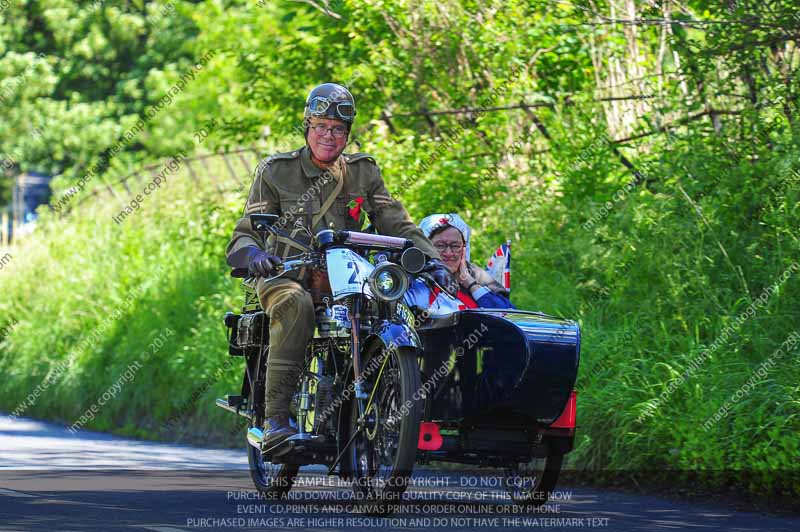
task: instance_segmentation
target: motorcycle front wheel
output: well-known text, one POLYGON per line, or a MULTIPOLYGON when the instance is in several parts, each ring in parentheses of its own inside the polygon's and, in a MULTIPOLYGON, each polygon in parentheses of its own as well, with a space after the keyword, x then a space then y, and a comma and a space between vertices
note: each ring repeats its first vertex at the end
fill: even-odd
MULTIPOLYGON (((249 471, 251 478, 256 489, 268 499, 278 499, 286 497, 292 487, 299 470, 299 466, 286 464, 275 464, 264 459, 262 452, 247 441, 249 471)), ((263 429, 263 415, 252 417, 248 424, 248 429, 255 427, 263 429)))
POLYGON ((408 485, 416 458, 422 409, 422 403, 419 397, 420 375, 416 351, 409 348, 402 348, 389 350, 381 346, 365 357, 363 368, 370 367, 369 361, 379 357, 381 364, 373 364, 377 369, 365 378, 362 387, 373 399, 368 403, 365 399, 360 408, 357 399, 353 401, 351 412, 350 434, 355 434, 350 451, 350 467, 353 477, 353 489, 357 499, 373 504, 373 512, 384 513, 382 504, 388 501, 399 500, 408 485), (363 417, 360 411, 365 408, 363 417))

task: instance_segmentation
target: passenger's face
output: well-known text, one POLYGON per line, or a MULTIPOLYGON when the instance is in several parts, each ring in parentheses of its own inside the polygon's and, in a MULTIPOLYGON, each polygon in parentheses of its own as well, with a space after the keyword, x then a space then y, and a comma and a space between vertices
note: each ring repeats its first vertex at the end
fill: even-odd
POLYGON ((461 262, 465 252, 464 241, 459 230, 453 227, 448 228, 436 234, 431 240, 432 244, 436 247, 440 254, 444 263, 451 273, 455 273, 459 270, 461 262), (454 247, 457 251, 453 251, 454 247))
POLYGON ((308 144, 313 154, 316 159, 323 162, 329 162, 333 160, 341 154, 347 142, 347 124, 341 120, 324 118, 313 118, 309 121, 308 144), (324 126, 329 129, 324 130, 322 134, 317 133, 315 126, 324 126), (334 130, 338 130, 338 134, 334 134, 334 130))

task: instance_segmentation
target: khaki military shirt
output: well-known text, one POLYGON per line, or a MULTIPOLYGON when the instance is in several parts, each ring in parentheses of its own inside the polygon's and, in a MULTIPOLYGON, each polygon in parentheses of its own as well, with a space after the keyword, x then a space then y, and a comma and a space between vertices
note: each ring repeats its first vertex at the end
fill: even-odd
POLYGON ((341 185, 332 172, 320 169, 312 163, 308 146, 294 151, 273 155, 260 163, 245 208, 244 215, 238 222, 226 251, 227 258, 238 250, 248 246, 257 246, 284 258, 301 252, 300 248, 289 240, 270 235, 266 243, 252 228, 248 216, 253 213, 266 213, 280 215, 277 227, 298 240, 307 243, 318 231, 332 227, 336 230, 361 230, 360 224, 349 215, 348 203, 361 198, 362 206, 380 234, 407 238, 431 258, 440 258, 439 254, 422 232, 413 222, 400 202, 392 198, 385 187, 379 167, 373 158, 366 153, 342 154, 346 167, 341 185))

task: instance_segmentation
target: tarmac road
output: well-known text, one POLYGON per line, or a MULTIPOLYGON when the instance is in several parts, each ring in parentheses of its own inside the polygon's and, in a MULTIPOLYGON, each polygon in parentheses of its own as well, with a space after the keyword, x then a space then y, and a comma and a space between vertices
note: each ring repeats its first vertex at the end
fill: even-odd
POLYGON ((540 529, 572 531, 595 529, 622 531, 692 529, 705 532, 726 531, 800 531, 800 518, 778 517, 739 511, 702 501, 676 501, 660 497, 634 495, 607 490, 559 485, 551 501, 539 512, 521 513, 505 496, 504 490, 494 486, 498 477, 439 471, 432 468, 417 471, 401 509, 388 519, 360 514, 350 489, 318 468, 304 468, 290 500, 281 502, 259 499, 250 482, 245 450, 221 450, 152 443, 84 431, 71 435, 63 426, 27 419, 10 420, 6 415, 0 415, 0 531, 149 531, 162 532, 260 530, 409 530, 422 529, 467 530, 509 530, 540 529))

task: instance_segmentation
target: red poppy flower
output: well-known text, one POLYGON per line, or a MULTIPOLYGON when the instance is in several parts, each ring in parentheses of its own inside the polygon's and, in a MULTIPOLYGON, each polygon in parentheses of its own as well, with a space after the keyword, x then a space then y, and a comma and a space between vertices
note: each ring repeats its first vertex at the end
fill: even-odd
POLYGON ((362 207, 364 201, 363 197, 358 197, 349 202, 347 206, 349 210, 349 214, 353 220, 357 223, 359 229, 363 227, 366 220, 366 214, 362 207))
POLYGON ((348 203, 349 211, 349 215, 357 222, 361 220, 362 212, 363 197, 358 197, 348 203))
POLYGON ((364 198, 360 196, 355 199, 346 205, 350 208, 350 216, 353 220, 358 221, 361 217, 361 206, 364 202, 364 198))

